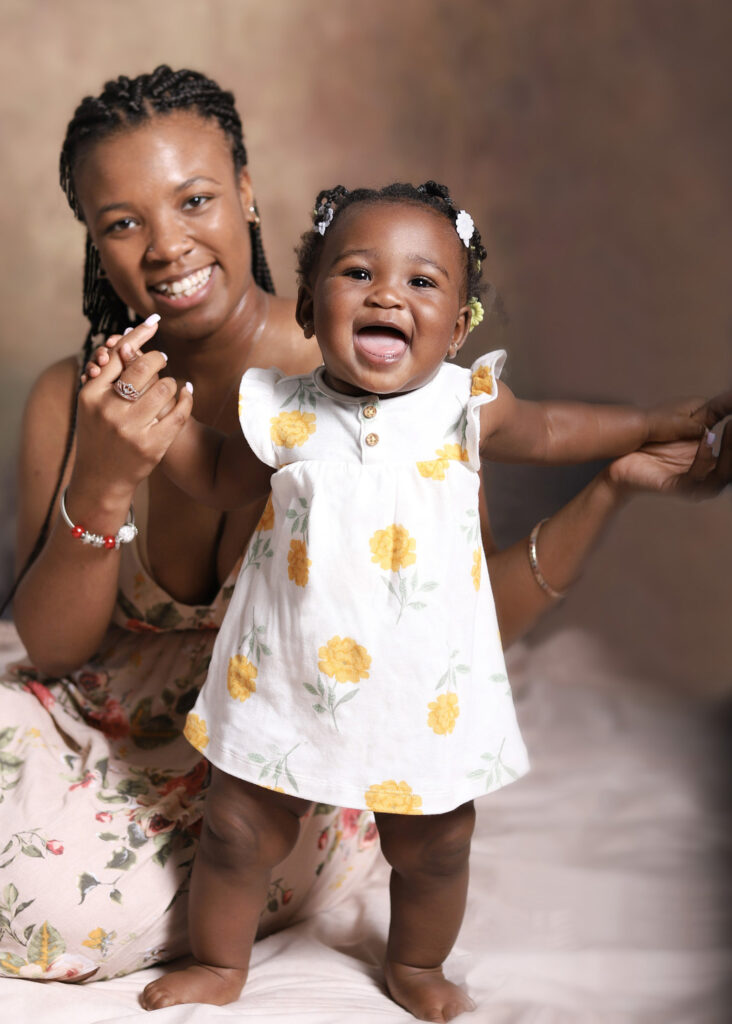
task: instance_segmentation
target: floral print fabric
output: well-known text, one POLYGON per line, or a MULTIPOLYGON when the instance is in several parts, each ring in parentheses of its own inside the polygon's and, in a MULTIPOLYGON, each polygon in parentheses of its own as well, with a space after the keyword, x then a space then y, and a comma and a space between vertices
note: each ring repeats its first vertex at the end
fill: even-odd
MULTIPOLYGON (((0 682, 0 975, 19 978, 74 980, 122 974, 187 952, 186 892, 200 826, 208 772, 207 763, 182 735, 183 725, 206 673, 216 633, 233 590, 233 575, 210 605, 194 607, 176 603, 156 585, 140 564, 136 543, 123 547, 119 596, 113 622, 94 661, 69 677, 56 680, 44 678, 24 659, 6 669, 0 682)), ((372 864, 377 847, 372 815, 318 803, 305 819, 297 848, 274 872, 260 926, 263 934, 331 903, 356 884, 372 864)), ((244 701, 257 691, 256 669, 244 659, 231 669, 231 700, 244 701)), ((194 745, 206 752, 205 724, 190 716, 187 731, 194 745)))
POLYGON ((243 431, 257 456, 275 469, 271 498, 244 559, 228 613, 216 642, 206 683, 188 719, 187 738, 214 764, 230 774, 313 800, 403 814, 439 814, 521 776, 529 767, 514 713, 480 536, 478 511, 480 406, 494 400, 505 353, 498 351, 482 358, 469 370, 446 363, 429 383, 416 391, 390 397, 342 395, 326 386, 321 368, 306 376, 286 377, 276 370, 249 370, 242 380, 238 407, 243 431))

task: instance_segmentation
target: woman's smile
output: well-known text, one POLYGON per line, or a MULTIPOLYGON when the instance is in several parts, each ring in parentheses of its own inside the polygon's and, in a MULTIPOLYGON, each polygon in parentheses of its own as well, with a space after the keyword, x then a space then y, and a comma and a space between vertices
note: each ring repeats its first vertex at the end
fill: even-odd
POLYGON ((156 302, 162 309, 187 309, 204 300, 214 286, 214 276, 218 268, 216 264, 212 263, 205 267, 186 274, 167 278, 163 281, 150 286, 149 290, 153 293, 156 302))

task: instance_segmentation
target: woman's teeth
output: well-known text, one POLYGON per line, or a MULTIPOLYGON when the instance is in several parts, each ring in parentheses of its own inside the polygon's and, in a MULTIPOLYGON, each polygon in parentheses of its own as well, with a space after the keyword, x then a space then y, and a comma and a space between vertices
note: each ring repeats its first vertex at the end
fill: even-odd
POLYGON ((164 282, 158 285, 154 286, 154 290, 166 296, 179 297, 177 296, 187 297, 191 296, 205 284, 209 279, 214 268, 210 265, 189 275, 182 279, 168 283, 164 282))

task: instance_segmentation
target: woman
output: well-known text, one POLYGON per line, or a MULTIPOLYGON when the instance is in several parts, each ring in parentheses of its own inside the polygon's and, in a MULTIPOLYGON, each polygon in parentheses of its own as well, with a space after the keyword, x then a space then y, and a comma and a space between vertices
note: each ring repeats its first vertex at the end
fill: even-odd
MULTIPOLYGON (((238 117, 231 96, 200 74, 161 67, 149 75, 109 82, 100 96, 83 101, 69 127, 61 158, 61 176, 71 207, 88 229, 84 308, 91 325, 83 355, 58 362, 43 373, 32 390, 25 415, 20 460, 18 556, 24 571, 14 600, 15 621, 29 657, 4 679, 4 727, 0 734, 0 835, 7 838, 0 859, 0 971, 9 976, 76 979, 124 973, 186 951, 185 894, 206 784, 204 764, 180 734, 186 713, 196 698, 245 544, 267 511, 258 506, 224 516, 193 504, 156 468, 177 427, 162 420, 140 440, 132 427, 136 404, 112 388, 101 394, 77 387, 97 334, 114 336, 154 313, 163 315, 154 345, 167 353, 167 374, 193 385, 196 418, 229 431, 237 426, 234 389, 246 367, 275 365, 296 374, 317 365, 316 347, 296 327, 293 302, 273 297, 238 117), (101 547, 80 542, 84 531, 99 536, 101 547), (132 505, 139 537, 129 544, 130 529, 132 505)), ((525 542, 496 554, 486 525, 484 537, 503 636, 508 643, 527 628, 574 578, 603 526, 634 489, 718 490, 730 478, 730 445, 718 461, 703 444, 689 472, 690 447, 677 445, 620 459, 544 526, 531 564, 525 542)), ((358 813, 318 805, 304 822, 296 850, 273 874, 261 933, 326 905, 356 883, 373 861, 375 835, 372 822, 358 813)), ((246 557, 268 558, 266 542, 255 540, 246 557)), ((710 425, 728 404, 698 414, 710 425)), ((172 384, 163 379, 153 386, 172 392, 172 384)))

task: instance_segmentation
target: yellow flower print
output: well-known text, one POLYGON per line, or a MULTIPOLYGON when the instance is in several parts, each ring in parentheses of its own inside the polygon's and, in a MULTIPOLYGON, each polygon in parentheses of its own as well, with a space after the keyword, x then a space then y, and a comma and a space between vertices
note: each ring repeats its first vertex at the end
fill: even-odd
POLYGON ((476 396, 484 393, 493 394, 495 386, 493 372, 488 366, 481 366, 474 372, 472 376, 471 395, 476 396))
POLYGON ((473 562, 471 572, 474 587, 477 592, 480 589, 481 575, 481 553, 479 549, 476 549, 473 553, 473 562))
POLYGON ((327 645, 321 646, 318 651, 319 660, 318 667, 325 674, 334 678, 339 682, 357 682, 362 679, 369 678, 368 670, 372 660, 366 649, 357 643, 353 638, 347 637, 334 636, 328 641, 327 645))
POLYGON ((416 462, 417 467, 419 472, 423 477, 438 480, 444 480, 446 472, 449 466, 449 461, 446 457, 433 460, 416 462))
POLYGON ((308 581, 309 575, 309 568, 312 563, 307 556, 307 549, 305 541, 293 539, 290 543, 288 554, 288 575, 289 579, 294 581, 297 586, 305 587, 308 581))
POLYGON ((93 949, 101 949, 108 941, 110 937, 106 931, 100 927, 97 927, 88 934, 88 938, 81 943, 83 945, 93 949))
POLYGON ((436 454, 442 459, 467 462, 469 457, 467 449, 455 443, 450 443, 437 450, 436 454))
POLYGON ((272 494, 270 493, 266 504, 259 521, 255 529, 258 531, 267 531, 272 529, 274 525, 274 512, 272 494))
POLYGON ((445 735, 453 732, 457 718, 460 714, 457 694, 452 692, 438 696, 436 700, 428 704, 429 713, 427 723, 437 735, 445 735))
POLYGON ((387 780, 380 784, 374 784, 369 787, 364 796, 367 807, 373 811, 403 814, 422 814, 422 799, 420 795, 414 794, 411 787, 404 780, 398 783, 394 780, 387 780))
POLYGON ((227 676, 227 687, 232 698, 244 701, 250 697, 256 690, 255 680, 258 674, 257 668, 243 655, 235 655, 229 661, 227 676))
POLYGON ((372 562, 378 563, 382 569, 398 572, 402 568, 414 564, 416 560, 416 539, 411 537, 405 527, 393 523, 384 530, 377 530, 370 539, 370 546, 372 553, 372 562))
POLYGON ((303 445, 316 430, 316 415, 312 413, 303 413, 298 411, 283 412, 270 420, 271 426, 270 433, 271 439, 275 445, 291 448, 303 445))
POLYGON ((208 745, 209 739, 207 732, 207 726, 205 720, 191 712, 187 716, 183 733, 185 737, 198 752, 203 752, 204 748, 208 745))

